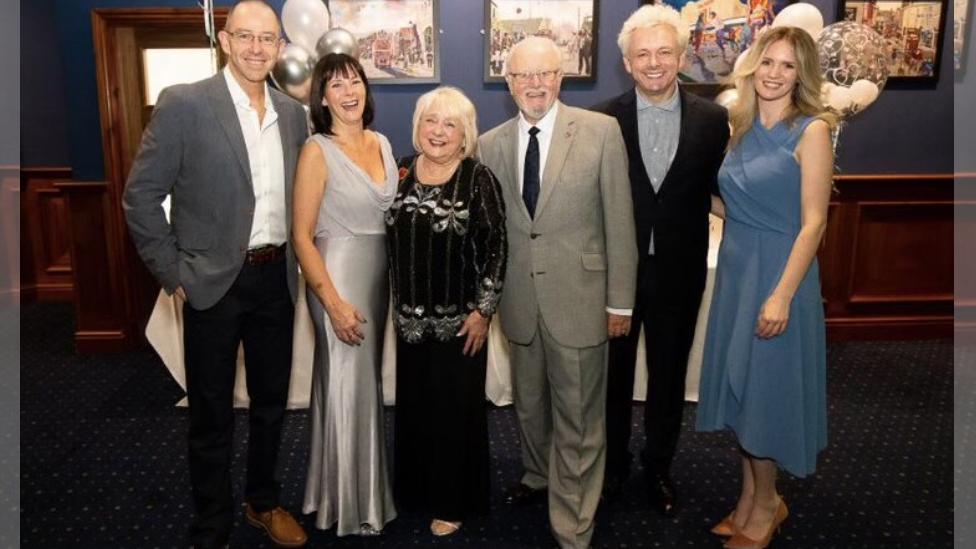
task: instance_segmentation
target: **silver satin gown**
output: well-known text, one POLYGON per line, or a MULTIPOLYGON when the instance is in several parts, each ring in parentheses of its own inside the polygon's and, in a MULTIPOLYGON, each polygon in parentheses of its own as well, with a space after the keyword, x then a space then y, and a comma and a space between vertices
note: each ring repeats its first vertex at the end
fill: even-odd
POLYGON ((396 164, 386 137, 379 135, 385 174, 384 183, 376 184, 327 137, 315 134, 311 139, 322 148, 328 171, 328 178, 317 221, 314 242, 341 297, 364 314, 368 322, 362 326, 365 338, 361 346, 350 346, 339 340, 321 303, 311 290, 307 290, 307 300, 315 331, 315 348, 310 407, 311 439, 303 512, 318 512, 315 522, 317 528, 328 529, 336 524, 338 536, 359 533, 363 523, 379 529, 396 517, 386 459, 381 386, 382 345, 389 300, 388 264, 384 214, 394 199, 398 178, 396 164))

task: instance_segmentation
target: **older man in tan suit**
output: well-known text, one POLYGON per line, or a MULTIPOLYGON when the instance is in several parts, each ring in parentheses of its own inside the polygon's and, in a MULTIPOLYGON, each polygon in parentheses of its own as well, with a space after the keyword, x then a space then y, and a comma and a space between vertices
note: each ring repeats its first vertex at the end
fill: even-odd
POLYGON ((605 404, 608 337, 619 337, 629 332, 631 311, 634 304, 637 254, 625 145, 615 119, 561 104, 557 99, 562 77, 560 51, 550 39, 531 37, 514 46, 507 63, 506 81, 521 113, 485 134, 479 142, 479 157, 499 178, 506 203, 509 246, 508 274, 499 309, 502 328, 511 345, 515 404, 519 420, 524 472, 520 483, 506 491, 506 504, 521 504, 548 488, 550 523, 561 548, 585 549, 589 545, 603 481, 605 458, 605 404))

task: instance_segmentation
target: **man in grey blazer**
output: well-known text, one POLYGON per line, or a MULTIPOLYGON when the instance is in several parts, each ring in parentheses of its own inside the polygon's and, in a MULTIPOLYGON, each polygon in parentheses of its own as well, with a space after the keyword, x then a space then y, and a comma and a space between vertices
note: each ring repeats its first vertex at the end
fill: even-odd
POLYGON ((557 101, 562 76, 560 51, 549 38, 530 37, 517 44, 508 56, 506 81, 521 113, 485 134, 479 141, 479 157, 499 178, 506 204, 509 245, 508 276, 499 307, 501 326, 510 343, 515 405, 519 421, 524 471, 520 484, 506 490, 506 503, 518 505, 547 489, 551 529, 561 548, 588 548, 603 481, 605 454, 605 404, 608 337, 619 337, 629 332, 631 310, 634 304, 637 256, 631 196, 628 183, 626 150, 617 123, 611 117, 567 106, 557 101))
POLYGON ((192 547, 226 547, 235 515, 230 479, 233 423, 233 393, 238 347, 243 341, 250 401, 247 476, 245 495, 247 521, 266 530, 277 546, 300 547, 307 541, 303 528, 278 503, 277 458, 290 378, 296 273, 294 257, 286 247, 289 229, 291 185, 299 150, 308 133, 303 107, 265 84, 282 42, 276 13, 259 0, 246 0, 235 5, 218 37, 229 64, 220 74, 199 82, 167 88, 160 96, 129 175, 122 203, 134 244, 151 272, 167 292, 184 299, 184 342, 189 415, 189 467, 196 517, 189 531, 192 547), (161 205, 166 196, 173 197, 169 222, 161 205))

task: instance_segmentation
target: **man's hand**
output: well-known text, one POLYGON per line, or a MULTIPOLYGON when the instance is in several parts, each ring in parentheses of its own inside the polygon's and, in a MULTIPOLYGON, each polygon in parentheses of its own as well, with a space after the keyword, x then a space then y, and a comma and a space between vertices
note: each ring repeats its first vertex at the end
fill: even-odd
POLYGON ((611 313, 607 313, 608 325, 608 338, 614 338, 628 335, 631 327, 631 316, 619 315, 611 313))

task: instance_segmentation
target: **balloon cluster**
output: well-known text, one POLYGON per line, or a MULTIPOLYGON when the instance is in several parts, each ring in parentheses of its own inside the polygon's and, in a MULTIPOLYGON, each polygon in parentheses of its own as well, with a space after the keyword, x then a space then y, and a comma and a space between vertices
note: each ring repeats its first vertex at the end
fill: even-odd
POLYGON ((844 117, 858 113, 876 100, 885 86, 889 73, 888 61, 890 57, 884 39, 871 27, 856 22, 843 21, 831 25, 823 30, 817 42, 820 64, 826 81, 822 91, 825 106, 839 116, 844 117))
MULTIPOLYGON (((820 65, 826 79, 821 93, 825 107, 840 117, 844 118, 860 112, 876 100, 885 86, 889 73, 887 48, 884 39, 874 30, 866 25, 847 21, 835 23, 825 27, 823 17, 818 8, 810 4, 801 2, 787 6, 774 19, 772 26, 793 26, 807 31, 816 42, 820 65)), ((716 103, 728 107, 737 100, 737 90, 728 89, 721 92, 715 99, 716 103)), ((741 53, 737 63, 746 55, 747 50, 741 53)))
POLYGON ((308 103, 310 94, 312 73, 317 59, 330 53, 344 53, 354 57, 358 57, 358 45, 356 39, 349 31, 339 28, 330 28, 330 13, 323 0, 286 0, 283 6, 281 18, 283 27, 290 42, 281 49, 271 75, 275 84, 289 95, 303 103, 308 103))

